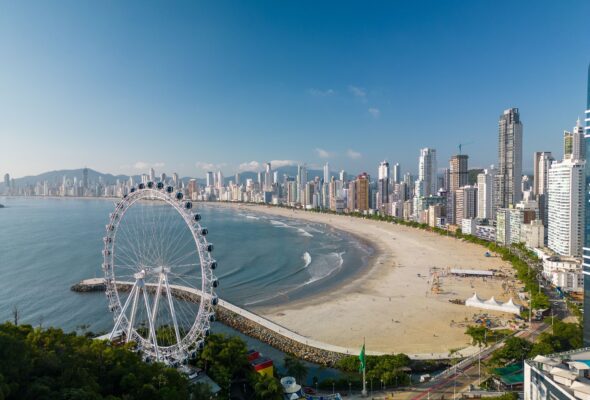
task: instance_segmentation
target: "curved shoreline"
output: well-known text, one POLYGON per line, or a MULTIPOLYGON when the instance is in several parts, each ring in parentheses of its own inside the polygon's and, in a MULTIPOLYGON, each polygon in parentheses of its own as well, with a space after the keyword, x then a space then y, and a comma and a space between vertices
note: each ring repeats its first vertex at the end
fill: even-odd
MULTIPOLYGON (((336 227, 332 225, 302 218, 298 215, 291 216, 266 212, 260 208, 265 206, 254 205, 243 203, 205 202, 198 202, 207 206, 222 209, 228 209, 238 211, 250 212, 254 214, 262 214, 266 216, 275 216, 300 222, 303 221, 316 225, 324 225, 351 241, 355 241, 367 250, 367 254, 362 256, 363 260, 363 265, 353 271, 351 266, 347 266, 344 277, 339 277, 337 282, 328 282, 333 279, 332 273, 318 280, 316 286, 310 293, 302 294, 298 293, 302 288, 298 288, 287 294, 295 293, 295 298, 291 299, 275 301, 280 296, 278 295, 266 300, 260 301, 254 304, 244 304, 244 307, 259 312, 263 312, 267 309, 292 306, 311 301, 314 299, 324 296, 326 292, 334 291, 348 285, 356 283, 378 265, 378 257, 382 254, 382 249, 379 249, 374 242, 354 232, 347 231, 336 227)), ((342 247, 343 251, 347 248, 342 247)))
MULTIPOLYGON (((367 348, 384 353, 426 354, 439 355, 454 349, 472 350, 464 329, 483 311, 451 303, 450 299, 466 299, 475 292, 484 297, 494 296, 501 301, 507 300, 515 294, 503 290, 502 284, 510 282, 511 278, 483 280, 450 276, 441 277, 441 292, 432 293, 430 283, 432 268, 441 271, 452 268, 500 270, 506 276, 511 277, 515 274, 510 264, 496 257, 484 257, 485 249, 478 245, 401 225, 343 215, 318 213, 279 207, 240 203, 213 202, 208 204, 324 224, 370 242, 375 252, 369 265, 352 279, 329 290, 282 305, 252 308, 260 315, 306 337, 348 348, 356 348, 366 336, 367 348)), ((500 323, 505 324, 512 316, 491 313, 492 317, 504 318, 500 323)))

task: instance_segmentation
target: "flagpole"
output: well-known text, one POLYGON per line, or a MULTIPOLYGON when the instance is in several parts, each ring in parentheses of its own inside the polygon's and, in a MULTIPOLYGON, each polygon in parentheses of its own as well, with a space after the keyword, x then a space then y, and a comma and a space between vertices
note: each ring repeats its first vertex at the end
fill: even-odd
MULTIPOLYGON (((367 396, 366 381, 366 375, 365 377, 366 369, 366 361, 363 366, 363 383, 362 396, 365 397, 367 396)), ((365 350, 365 337, 363 337, 363 350, 365 350)))

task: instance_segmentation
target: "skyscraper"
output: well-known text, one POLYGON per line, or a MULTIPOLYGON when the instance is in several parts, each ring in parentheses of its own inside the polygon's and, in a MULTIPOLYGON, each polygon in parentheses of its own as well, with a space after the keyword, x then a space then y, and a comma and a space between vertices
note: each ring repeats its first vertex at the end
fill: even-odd
POLYGON ((149 173, 149 181, 154 182, 155 180, 155 172, 154 168, 150 168, 149 173))
POLYGON ((386 206, 389 201, 389 182, 390 174, 389 163, 386 161, 382 161, 379 166, 378 171, 378 179, 379 205, 382 212, 387 210, 386 206))
POLYGON ((582 240, 583 236, 582 223, 584 219, 584 189, 583 185, 584 175, 584 162, 567 158, 560 162, 554 162, 549 170, 548 187, 548 247, 560 255, 578 257, 582 257, 582 240))
POLYGON ((468 155, 453 155, 450 160, 449 168, 448 189, 447 212, 447 217, 450 224, 460 224, 463 216, 459 215, 458 204, 456 200, 456 191, 468 184, 468 155))
POLYGON ((419 191, 418 195, 424 197, 437 194, 437 170, 436 149, 424 148, 420 150, 419 165, 419 177, 416 186, 419 191))
MULTIPOLYGON (((554 159, 551 152, 535 152, 534 155, 533 169, 534 173, 533 192, 534 195, 539 207, 540 218, 546 228, 547 228, 548 216, 548 204, 547 199, 548 183, 549 169, 554 159)), ((547 234, 547 229, 545 231, 547 234)))
POLYGON ((393 182, 394 183, 400 183, 401 181, 401 168, 399 163, 395 163, 393 166, 392 176, 393 182))
POLYGON ((369 194, 370 177, 365 173, 359 175, 355 181, 355 188, 356 202, 355 200, 356 208, 360 211, 364 211, 369 210, 369 200, 370 192, 369 194))
POLYGON ((330 182, 330 175, 329 164, 327 161, 323 168, 323 181, 326 185, 327 184, 330 182))
MULTIPOLYGON (((585 204, 584 227, 583 267, 584 281, 584 310, 590 310, 590 163, 585 163, 584 178, 585 204)), ((584 134, 585 156, 587 160, 590 156, 590 64, 588 70, 587 95, 587 105, 585 113, 585 136, 584 134)), ((583 318, 583 338, 584 346, 590 346, 590 318, 583 318)))
POLYGON ((484 169, 483 173, 478 174, 477 179, 477 194, 478 198, 477 213, 477 218, 488 219, 495 219, 495 217, 492 213, 493 193, 493 180, 495 173, 494 167, 492 165, 489 169, 484 169))
POLYGON ((579 118, 572 132, 564 131, 564 158, 570 158, 576 160, 585 160, 584 148, 584 129, 581 125, 579 118))
MULTIPOLYGON (((213 173, 212 171, 208 171, 206 175, 206 183, 207 187, 211 187, 214 186, 214 180, 213 173)), ((177 180, 175 179, 174 179, 175 181, 177 180)))
POLYGON ((518 108, 512 108, 504 111, 499 120, 498 151, 498 166, 497 173, 494 180, 494 211, 498 208, 505 208, 511 205, 516 205, 522 198, 521 186, 522 170, 522 141, 523 129, 518 108))
POLYGON ((268 162, 265 164, 264 185, 264 190, 267 191, 271 191, 272 189, 272 176, 273 178, 271 164, 272 163, 268 162))
POLYGON ((449 175, 450 173, 449 191, 454 191, 468 184, 468 155, 453 155, 450 160, 450 164, 449 175))
POLYGON ((477 213, 477 192, 478 190, 476 186, 471 186, 467 185, 460 188, 455 191, 455 223, 460 226, 461 226, 463 219, 472 219, 476 217, 477 213))
POLYGON ((4 176, 4 180, 5 188, 9 188, 10 186, 10 176, 7 172, 4 176))
POLYGON ((341 170, 339 174, 339 180, 346 184, 347 181, 347 175, 345 171, 346 170, 341 170))

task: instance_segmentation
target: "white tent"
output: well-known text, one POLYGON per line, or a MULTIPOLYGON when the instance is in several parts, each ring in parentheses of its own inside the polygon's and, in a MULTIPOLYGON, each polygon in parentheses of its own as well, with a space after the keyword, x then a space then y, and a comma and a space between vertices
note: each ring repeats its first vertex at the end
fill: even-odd
POLYGON ((517 314, 521 313, 522 306, 518 305, 514 303, 512 297, 508 302, 504 303, 498 302, 493 296, 489 299, 484 301, 477 296, 475 292, 473 296, 466 300, 465 305, 470 307, 474 307, 483 309, 503 312, 517 314))

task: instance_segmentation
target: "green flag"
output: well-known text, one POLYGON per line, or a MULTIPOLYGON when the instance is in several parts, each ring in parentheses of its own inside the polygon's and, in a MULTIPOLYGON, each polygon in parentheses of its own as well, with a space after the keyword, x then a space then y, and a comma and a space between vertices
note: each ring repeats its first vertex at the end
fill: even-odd
POLYGON ((359 372, 362 372, 366 367, 365 350, 365 346, 363 343, 358 359, 359 357, 360 364, 359 368, 359 372))

